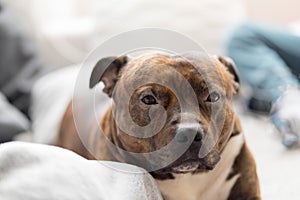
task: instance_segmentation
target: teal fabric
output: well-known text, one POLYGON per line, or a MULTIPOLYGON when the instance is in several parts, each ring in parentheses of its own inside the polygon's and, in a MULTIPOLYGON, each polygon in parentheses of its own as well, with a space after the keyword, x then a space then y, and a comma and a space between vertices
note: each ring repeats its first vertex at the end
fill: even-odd
POLYGON ((299 86, 298 78, 300 74, 300 37, 291 34, 284 30, 267 25, 253 22, 248 22, 234 27, 229 35, 226 46, 228 55, 235 61, 242 80, 249 84, 253 90, 254 94, 262 96, 267 100, 275 100, 281 95, 281 91, 277 88, 288 86, 286 85, 299 86))

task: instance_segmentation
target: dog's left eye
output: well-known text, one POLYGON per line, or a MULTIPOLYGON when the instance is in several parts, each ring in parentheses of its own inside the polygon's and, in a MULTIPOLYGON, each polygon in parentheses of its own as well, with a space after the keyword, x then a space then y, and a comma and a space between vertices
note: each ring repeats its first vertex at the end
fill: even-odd
POLYGON ((206 102, 213 102, 211 103, 216 102, 220 99, 220 94, 216 92, 211 92, 213 93, 210 93, 206 100, 206 102))
POLYGON ((147 96, 144 96, 141 100, 144 104, 149 105, 157 104, 157 102, 154 96, 150 95, 145 95, 147 96))

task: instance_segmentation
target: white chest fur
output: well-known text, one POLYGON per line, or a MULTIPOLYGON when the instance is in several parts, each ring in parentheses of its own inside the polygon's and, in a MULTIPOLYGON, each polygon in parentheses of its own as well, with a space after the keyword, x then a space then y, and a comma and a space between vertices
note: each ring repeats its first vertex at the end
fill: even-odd
POLYGON ((237 156, 240 152, 242 146, 244 142, 243 134, 238 134, 230 139, 223 152, 222 153, 220 162, 216 165, 215 169, 211 171, 206 173, 193 174, 176 174, 175 179, 165 180, 157 180, 158 185, 163 195, 166 200, 222 200, 227 198, 232 188, 239 176, 240 175, 236 175, 229 180, 226 180, 231 170, 234 161, 237 156))

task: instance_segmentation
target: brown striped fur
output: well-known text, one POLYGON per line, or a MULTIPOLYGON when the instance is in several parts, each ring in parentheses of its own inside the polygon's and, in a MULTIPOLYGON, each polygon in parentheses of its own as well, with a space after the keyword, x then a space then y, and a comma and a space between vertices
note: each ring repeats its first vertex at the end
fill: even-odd
MULTIPOLYGON (((186 104, 192 104, 190 95, 184 91, 181 80, 183 76, 187 80, 194 90, 199 101, 200 113, 188 115, 185 120, 190 121, 200 121, 204 132, 206 132, 212 116, 212 111, 210 106, 204 101, 209 93, 208 88, 208 84, 223 94, 224 107, 222 107, 224 123, 220 135, 218 135, 217 143, 214 148, 222 156, 222 152, 230 138, 241 133, 241 126, 238 118, 232 108, 231 102, 233 95, 238 91, 238 78, 236 72, 232 63, 226 59, 222 57, 217 58, 201 56, 197 58, 187 55, 182 56, 189 59, 189 62, 180 56, 173 56, 161 54, 148 54, 133 59, 129 61, 123 57, 118 61, 112 63, 107 72, 101 77, 97 77, 97 74, 92 74, 91 83, 91 88, 100 81, 104 81, 105 87, 103 91, 113 98, 115 103, 110 106, 99 124, 87 131, 89 148, 94 150, 92 156, 87 150, 82 143, 76 131, 75 124, 73 119, 72 102, 69 105, 63 118, 59 135, 58 134, 57 145, 71 150, 89 159, 111 160, 122 162, 128 162, 129 158, 116 151, 112 151, 103 141, 104 137, 111 141, 113 144, 129 152, 142 153, 152 152, 163 147, 171 141, 175 135, 175 125, 179 123, 182 118, 181 109, 177 98, 173 91, 169 88, 163 87, 159 84, 149 84, 145 86, 137 87, 133 94, 129 92, 131 88, 135 88, 139 84, 145 82, 145 80, 165 84, 171 81, 179 90, 183 92, 184 100, 186 104), (166 119, 166 124, 162 130, 152 137, 144 138, 137 138, 129 135, 116 127, 116 123, 112 115, 115 111, 122 115, 127 105, 124 105, 123 98, 130 95, 129 113, 132 120, 140 126, 144 126, 150 123, 149 112, 149 107, 139 104, 140 95, 146 92, 152 93, 153 91, 159 100, 159 104, 163 107, 167 114, 166 119), (103 130, 103 135, 96 134, 96 130, 98 125, 103 130), (197 63, 197 69, 202 73, 198 74, 192 63, 197 63), (177 75, 171 74, 171 68, 177 71, 177 75)), ((232 167, 230 177, 239 174, 239 176, 231 191, 228 199, 260 199, 259 183, 256 173, 255 162, 245 142, 232 167)), ((151 173, 155 178, 161 180, 175 178, 171 173, 163 173, 159 170, 151 173)), ((185 152, 173 165, 178 164, 194 150, 185 152)), ((127 118, 121 118, 119 123, 128 124, 127 118)), ((207 170, 199 169, 192 173, 206 173, 207 170)), ((116 57, 109 57, 110 62, 119 59, 116 57)), ((94 71, 101 71, 101 66, 96 66, 94 71)), ((160 118, 154 119, 155 124, 159 124, 160 118)), ((213 120, 218 121, 220 117, 216 116, 213 120)), ((133 127, 128 127, 128 130, 133 131, 133 127)), ((160 115, 158 110, 156 115, 160 115)))

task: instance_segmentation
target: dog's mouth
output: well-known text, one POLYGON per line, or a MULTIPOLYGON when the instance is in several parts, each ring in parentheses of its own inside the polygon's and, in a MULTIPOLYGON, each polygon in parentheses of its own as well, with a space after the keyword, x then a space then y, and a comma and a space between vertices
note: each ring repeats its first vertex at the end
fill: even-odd
POLYGON ((185 173, 192 172, 198 169, 201 165, 202 164, 198 161, 187 161, 177 166, 172 167, 172 171, 176 173, 176 172, 179 173, 185 173))
POLYGON ((173 166, 169 169, 174 173, 187 173, 199 171, 204 171, 213 170, 215 165, 208 165, 204 162, 200 160, 188 160, 178 164, 180 165, 173 166))
POLYGON ((213 150, 207 155, 203 158, 192 158, 180 159, 175 162, 167 167, 156 172, 165 174, 166 173, 191 173, 202 172, 206 171, 213 170, 219 161, 220 160, 220 156, 218 152, 213 150))

